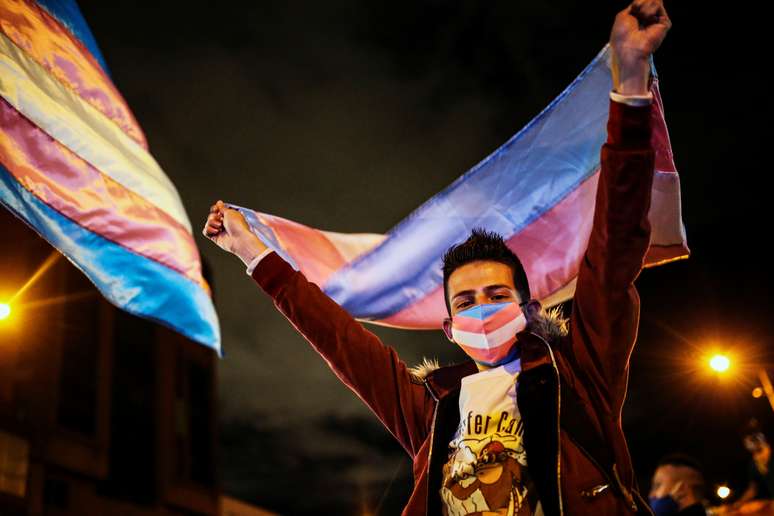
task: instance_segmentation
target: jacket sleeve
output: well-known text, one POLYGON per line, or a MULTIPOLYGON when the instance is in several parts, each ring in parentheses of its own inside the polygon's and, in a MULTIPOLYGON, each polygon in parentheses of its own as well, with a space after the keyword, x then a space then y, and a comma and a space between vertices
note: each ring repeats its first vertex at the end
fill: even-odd
POLYGON ((570 332, 571 352, 577 371, 597 393, 613 414, 619 413, 625 396, 629 358, 636 340, 639 320, 639 298, 634 283, 641 270, 650 240, 650 228, 648 217, 654 169, 654 152, 651 145, 650 105, 632 106, 611 100, 606 141, 601 150, 601 166, 592 231, 579 271, 571 318, 570 332))
POLYGON ((412 379, 411 374, 394 349, 384 345, 378 337, 366 329, 301 273, 296 271, 276 253, 271 253, 261 260, 251 276, 271 298, 278 309, 323 358, 338 378, 354 392, 375 414, 411 456, 415 456, 428 432, 434 401, 423 384, 412 379))

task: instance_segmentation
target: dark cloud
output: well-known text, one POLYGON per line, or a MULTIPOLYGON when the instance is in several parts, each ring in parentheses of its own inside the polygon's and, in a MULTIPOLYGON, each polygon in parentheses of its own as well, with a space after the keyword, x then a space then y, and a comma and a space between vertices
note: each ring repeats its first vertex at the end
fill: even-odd
POLYGON ((223 421, 221 430, 221 462, 228 465, 223 472, 223 481, 233 495, 285 514, 342 514, 351 512, 353 504, 358 504, 360 509, 381 509, 382 514, 396 514, 409 493, 411 462, 405 453, 373 418, 361 416, 337 417, 332 414, 317 418, 305 418, 288 425, 274 426, 269 419, 256 416, 250 419, 235 419, 223 421))

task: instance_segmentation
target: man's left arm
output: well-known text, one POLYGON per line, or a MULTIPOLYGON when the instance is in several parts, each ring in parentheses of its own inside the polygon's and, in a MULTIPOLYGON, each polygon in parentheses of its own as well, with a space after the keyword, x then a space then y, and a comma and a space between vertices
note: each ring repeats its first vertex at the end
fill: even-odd
POLYGON ((614 90, 611 94, 607 141, 601 149, 601 167, 592 232, 580 267, 571 321, 572 359, 583 377, 595 386, 613 414, 619 411, 625 394, 629 358, 636 340, 639 318, 639 298, 633 283, 640 273, 650 241, 648 215, 654 169, 654 151, 651 145, 651 95, 649 91, 650 56, 660 44, 671 24, 660 0, 637 0, 617 15, 611 34, 612 64, 614 90))

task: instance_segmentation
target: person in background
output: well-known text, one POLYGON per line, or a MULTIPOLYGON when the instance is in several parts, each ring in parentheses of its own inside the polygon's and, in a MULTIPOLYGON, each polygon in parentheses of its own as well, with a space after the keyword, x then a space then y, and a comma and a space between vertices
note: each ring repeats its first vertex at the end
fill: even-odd
POLYGON ((774 474, 771 467, 771 447, 766 438, 759 423, 756 419, 751 419, 745 427, 742 433, 742 438, 745 449, 751 454, 748 472, 748 486, 743 494, 731 507, 738 510, 748 502, 754 500, 771 500, 774 492, 774 474))
POLYGON ((681 454, 670 454, 660 460, 653 474, 649 496, 650 506, 656 516, 706 516, 706 511, 704 506, 705 492, 705 483, 701 467, 697 461, 689 456, 681 454))

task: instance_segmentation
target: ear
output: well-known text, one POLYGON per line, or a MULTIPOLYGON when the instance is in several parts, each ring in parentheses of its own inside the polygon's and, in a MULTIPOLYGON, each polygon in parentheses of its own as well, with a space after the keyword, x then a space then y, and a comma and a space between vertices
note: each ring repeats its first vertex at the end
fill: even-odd
POLYGON ((452 320, 449 318, 445 318, 443 321, 443 331, 449 341, 454 342, 452 334, 452 320))
POLYGON ((542 309, 542 306, 540 302, 534 299, 532 299, 523 306, 525 317, 528 322, 532 321, 535 317, 539 315, 542 309))

